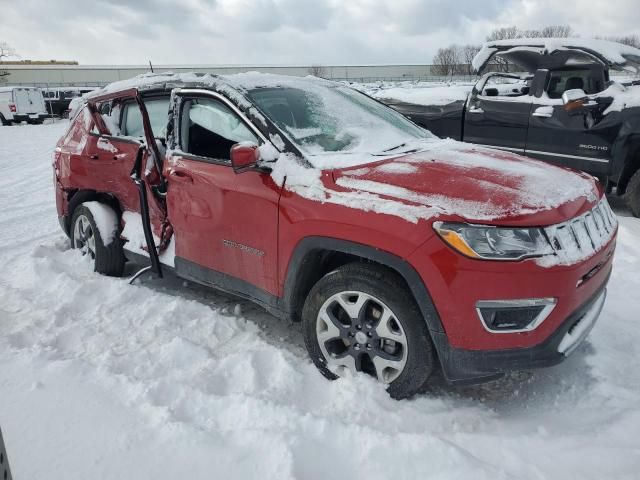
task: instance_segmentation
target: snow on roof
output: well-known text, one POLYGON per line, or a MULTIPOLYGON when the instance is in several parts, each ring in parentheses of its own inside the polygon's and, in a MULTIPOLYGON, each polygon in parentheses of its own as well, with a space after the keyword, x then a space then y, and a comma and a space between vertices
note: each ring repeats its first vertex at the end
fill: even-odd
POLYGON ((178 73, 168 72, 166 73, 146 73, 138 75, 129 79, 113 82, 102 88, 97 89, 85 95, 84 98, 92 98, 116 92, 134 88, 143 89, 166 84, 203 84, 214 85, 216 77, 213 75, 193 72, 183 73, 178 73))
POLYGON ((594 55, 601 61, 613 68, 620 68, 628 66, 629 61, 636 64, 640 64, 640 49, 614 42, 603 40, 587 38, 523 38, 519 39, 498 40, 485 43, 480 51, 473 60, 472 64, 475 70, 479 70, 498 52, 506 52, 525 51, 537 53, 541 55, 549 55, 560 50, 578 50, 594 55))
POLYGON ((220 79, 237 88, 246 91, 258 88, 295 87, 304 87, 311 84, 320 85, 335 85, 338 83, 309 75, 304 77, 265 73, 253 71, 251 72, 239 73, 219 76, 220 79))

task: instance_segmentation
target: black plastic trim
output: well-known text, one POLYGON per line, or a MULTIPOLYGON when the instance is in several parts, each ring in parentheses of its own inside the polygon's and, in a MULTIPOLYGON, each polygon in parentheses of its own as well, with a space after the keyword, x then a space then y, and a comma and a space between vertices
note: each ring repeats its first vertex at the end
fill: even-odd
POLYGON ((209 286, 233 295, 250 300, 258 304, 277 317, 283 318, 283 313, 280 309, 280 299, 276 296, 244 280, 203 266, 181 257, 176 256, 174 262, 176 275, 182 278, 204 285, 209 286))
POLYGON ((421 278, 414 268, 405 260, 391 253, 365 245, 348 241, 325 237, 307 237, 298 244, 290 260, 284 287, 284 297, 282 301, 282 308, 294 320, 300 294, 297 286, 301 284, 300 280, 304 277, 306 267, 314 251, 321 252, 337 252, 357 256, 386 266, 396 271, 403 277, 410 289, 421 311, 429 329, 433 332, 444 332, 441 321, 428 291, 421 278))

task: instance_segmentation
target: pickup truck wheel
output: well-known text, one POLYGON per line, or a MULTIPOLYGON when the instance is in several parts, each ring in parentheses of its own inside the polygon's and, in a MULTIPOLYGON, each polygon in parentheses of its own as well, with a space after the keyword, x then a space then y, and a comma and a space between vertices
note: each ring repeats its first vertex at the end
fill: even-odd
POLYGON ((640 217, 640 170, 638 170, 630 179, 626 189, 627 203, 632 213, 636 217, 640 217))
POLYGON ((418 393, 431 374, 435 363, 434 349, 424 320, 416 303, 399 276, 381 267, 354 263, 341 267, 322 278, 312 289, 304 304, 302 315, 305 344, 313 362, 325 377, 332 379, 351 373, 361 372, 372 376, 382 383, 389 384, 387 390, 394 399, 406 398, 418 393))
POLYGON ((1 113, 0 115, 0 122, 2 126, 9 126, 11 122, 6 120, 4 116, 1 113))
MULTIPOLYGON (((90 257, 94 263, 94 270, 100 274, 119 277, 123 275, 125 262, 125 258, 121 241, 117 236, 107 245, 104 244, 101 234, 96 225, 95 219, 90 209, 84 205, 80 205, 75 210, 72 218, 71 229, 71 242, 72 248, 79 249, 82 254, 90 257)), ((118 225, 113 225, 113 229, 117 229, 118 225)))

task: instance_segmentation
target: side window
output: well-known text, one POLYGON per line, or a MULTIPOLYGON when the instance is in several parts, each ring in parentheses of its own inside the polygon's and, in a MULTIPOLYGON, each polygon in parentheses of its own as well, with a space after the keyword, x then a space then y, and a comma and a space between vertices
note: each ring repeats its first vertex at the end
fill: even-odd
POLYGON ((528 95, 530 91, 531 78, 523 78, 506 74, 495 74, 487 79, 480 93, 481 96, 486 97, 497 97, 496 99, 507 97, 519 97, 528 95))
POLYGON ((257 136, 251 131, 239 116, 226 105, 218 100, 206 98, 192 98, 183 103, 181 122, 181 145, 184 152, 203 157, 230 162, 230 150, 233 145, 240 142, 249 141, 259 143, 257 136))
MULTIPOLYGON (((116 136, 120 135, 120 128, 119 124, 120 108, 119 104, 115 102, 106 102, 99 105, 98 110, 106 127, 111 135, 116 136)), ((91 132, 98 133, 96 125, 91 132)))
POLYGON ((588 94, 598 93, 604 89, 604 73, 596 70, 581 69, 579 70, 564 70, 551 72, 547 92, 550 98, 561 98, 563 93, 568 90, 575 89, 582 89, 588 94))
MULTIPOLYGON (((149 117, 154 137, 162 138, 166 138, 166 125, 168 120, 169 100, 168 95, 163 97, 151 98, 144 101, 149 117)), ((124 106, 124 112, 122 118, 122 134, 126 136, 135 137, 144 137, 144 131, 141 112, 139 106, 134 102, 127 102, 124 106)))

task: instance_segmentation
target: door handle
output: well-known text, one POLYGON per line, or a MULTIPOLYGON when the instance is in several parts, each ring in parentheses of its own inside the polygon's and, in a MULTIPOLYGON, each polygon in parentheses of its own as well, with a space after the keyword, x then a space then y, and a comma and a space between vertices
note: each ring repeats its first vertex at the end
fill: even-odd
POLYGON ((553 110, 550 111, 544 107, 538 107, 532 114, 532 116, 536 117, 547 118, 551 118, 553 115, 553 110))
POLYGON ((97 154, 93 154, 88 157, 92 160, 98 160, 99 158, 99 156, 97 154))
POLYGON ((193 183, 193 179, 190 175, 185 172, 171 169, 169 172, 170 177, 174 180, 178 182, 187 183, 193 183))
POLYGON ((476 113, 480 114, 485 112, 484 111, 483 109, 479 107, 471 106, 468 111, 470 113, 476 113))

